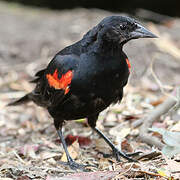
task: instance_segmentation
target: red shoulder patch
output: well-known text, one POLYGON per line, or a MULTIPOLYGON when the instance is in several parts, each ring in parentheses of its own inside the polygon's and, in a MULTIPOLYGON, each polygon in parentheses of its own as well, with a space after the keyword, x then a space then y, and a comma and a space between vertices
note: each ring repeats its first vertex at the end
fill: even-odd
POLYGON ((54 88, 57 89, 63 89, 65 92, 66 95, 69 91, 69 85, 71 82, 73 75, 72 71, 70 70, 66 73, 62 75, 60 79, 58 77, 58 70, 56 69, 53 74, 47 74, 46 77, 48 81, 48 84, 51 85, 49 86, 54 88))
POLYGON ((131 65, 128 59, 129 58, 126 58, 126 62, 128 66, 130 72, 131 66, 131 65))

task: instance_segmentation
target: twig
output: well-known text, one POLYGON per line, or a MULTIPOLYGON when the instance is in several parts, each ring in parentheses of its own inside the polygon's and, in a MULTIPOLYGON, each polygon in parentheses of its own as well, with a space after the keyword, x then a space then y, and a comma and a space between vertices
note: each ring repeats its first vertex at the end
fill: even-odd
MULTIPOLYGON (((151 73, 159 87, 162 93, 163 94, 171 99, 175 101, 176 101, 176 105, 175 105, 174 109, 178 109, 180 106, 180 88, 178 88, 176 89, 177 93, 177 97, 175 97, 175 96, 171 94, 166 92, 165 90, 168 90, 173 88, 163 84, 157 76, 155 72, 153 67, 154 63, 154 62, 160 55, 159 53, 155 53, 152 59, 150 66, 151 73)), ((132 127, 135 128, 141 125, 142 125, 143 121, 144 123, 144 118, 140 119, 132 123, 132 127)), ((167 109, 166 111, 170 110, 171 109, 167 109)), ((151 113, 152 112, 148 113, 151 114, 151 113)), ((153 120, 152 124, 154 122, 153 120)), ((173 104, 172 107, 174 106, 173 104)))
POLYGON ((177 101, 176 102, 175 98, 169 97, 166 101, 158 106, 149 113, 142 119, 141 120, 143 123, 141 127, 140 128, 140 132, 139 136, 142 141, 152 146, 154 145, 160 149, 162 148, 163 144, 156 138, 149 135, 148 134, 148 129, 152 126, 153 122, 159 118, 160 118, 160 116, 166 113, 175 105, 177 101))
POLYGON ((23 159, 15 152, 17 151, 13 151, 14 154, 18 159, 21 163, 26 164, 24 160, 23 162, 23 159))
POLYGON ((154 173, 141 170, 139 170, 135 172, 137 172, 144 173, 142 174, 147 174, 151 176, 164 177, 162 178, 169 179, 159 174, 154 173))
POLYGON ((143 160, 141 159, 145 160, 148 160, 153 159, 161 155, 161 153, 159 152, 154 151, 152 152, 140 155, 139 156, 137 159, 138 160, 143 160))
POLYGON ((158 85, 162 93, 165 95, 173 98, 176 99, 173 95, 170 94, 165 92, 165 90, 169 90, 174 88, 173 87, 169 87, 169 86, 163 84, 156 74, 153 67, 154 65, 154 61, 158 59, 157 58, 161 55, 159 53, 155 53, 153 57, 152 56, 152 60, 150 66, 151 73, 153 77, 158 85))
MULTIPOLYGON (((173 95, 165 92, 165 89, 168 89, 167 86, 163 85, 163 84, 158 78, 153 69, 154 60, 158 58, 157 57, 160 55, 157 53, 155 53, 152 59, 151 66, 150 65, 151 72, 156 82, 159 86, 162 93, 169 97, 163 103, 158 106, 144 117, 134 124, 134 126, 136 126, 142 123, 143 123, 141 127, 140 128, 140 132, 139 136, 142 141, 152 146, 155 146, 159 148, 160 150, 163 146, 163 143, 162 143, 155 137, 150 136, 148 133, 149 128, 152 126, 153 122, 160 118, 160 116, 170 111, 170 109, 176 105, 180 101, 178 98, 178 96, 176 97, 173 95)), ((174 90, 178 92, 178 88, 174 90)))
POLYGON ((142 117, 141 119, 139 119, 135 121, 130 125, 134 128, 135 128, 139 127, 141 124, 142 126, 142 124, 144 120, 142 117))
POLYGON ((114 179, 119 178, 123 175, 124 175, 131 170, 134 164, 133 162, 128 169, 123 172, 122 172, 116 176, 115 175, 114 179))

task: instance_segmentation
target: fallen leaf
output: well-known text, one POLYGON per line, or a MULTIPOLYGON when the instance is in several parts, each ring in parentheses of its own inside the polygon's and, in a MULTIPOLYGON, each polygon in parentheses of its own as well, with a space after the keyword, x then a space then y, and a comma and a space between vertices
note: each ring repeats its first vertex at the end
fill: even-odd
POLYGON ((80 147, 89 146, 91 143, 92 142, 91 139, 87 138, 89 137, 84 137, 78 136, 78 142, 80 146, 80 147))
POLYGON ((107 168, 108 168, 108 167, 110 164, 107 158, 99 158, 101 159, 97 162, 99 163, 98 168, 103 170, 107 168))
POLYGON ((156 136, 154 137, 161 139, 162 141, 162 135, 161 134, 157 132, 153 132, 152 135, 152 136, 156 136))
POLYGON ((36 154, 37 150, 38 151, 40 146, 38 145, 25 145, 19 149, 19 154, 23 154, 22 155, 27 157, 36 158, 37 157, 36 154))
POLYGON ((124 122, 115 127, 110 129, 109 134, 117 137, 118 135, 118 138, 122 139, 126 137, 128 134, 129 136, 129 134, 131 130, 130 126, 128 121, 124 122))
MULTIPOLYGON (((92 143, 91 139, 87 137, 77 136, 75 136, 70 134, 66 136, 65 139, 66 144, 69 146, 71 145, 77 140, 80 146, 80 147, 84 147, 88 146, 92 143)), ((62 142, 58 139, 54 142, 59 143, 60 143, 62 142)))
POLYGON ((133 152, 133 148, 132 147, 130 144, 130 142, 129 144, 127 140, 125 140, 121 142, 121 147, 122 151, 129 152, 133 152))
POLYGON ((161 98, 155 101, 152 101, 151 104, 152 105, 155 107, 155 106, 159 106, 158 105, 163 103, 165 99, 165 97, 161 97, 161 98))
POLYGON ((86 123, 86 119, 77 119, 79 120, 75 120, 75 122, 80 123, 86 123))
POLYGON ((70 134, 66 136, 65 139, 66 144, 69 146, 71 145, 78 139, 77 136, 74 136, 70 134))
MULTIPOLYGON (((79 153, 79 144, 76 140, 72 145, 68 147, 68 151, 70 155, 73 159, 76 159, 78 157, 79 153)), ((61 161, 67 162, 67 160, 66 153, 64 152, 61 158, 61 161)))
POLYGON ((120 132, 121 136, 120 136, 122 139, 126 137, 128 134, 129 136, 129 134, 131 130, 131 128, 123 128, 120 132))
POLYGON ((67 144, 67 145, 71 145, 73 142, 77 140, 79 144, 81 147, 90 145, 91 143, 91 139, 90 139, 87 137, 78 136, 74 136, 70 134, 66 136, 65 140, 67 144))
POLYGON ((109 122, 117 121, 117 117, 116 117, 115 113, 108 113, 106 117, 106 121, 111 121, 109 122))
POLYGON ((154 122, 153 125, 153 127, 160 128, 166 128, 167 126, 164 122, 160 123, 161 122, 154 122))
POLYGON ((172 146, 165 145, 162 150, 162 153, 167 156, 170 157, 171 157, 179 153, 180 153, 180 146, 176 146, 172 147, 172 146))
POLYGON ((21 176, 16 179, 17 180, 29 180, 31 179, 27 176, 21 176))
POLYGON ((55 159, 53 158, 49 158, 51 159, 47 159, 47 162, 52 165, 57 165, 57 163, 55 159))
POLYGON ((54 157, 59 156, 59 153, 50 152, 46 151, 45 151, 41 153, 40 154, 40 158, 44 160, 45 159, 49 159, 54 157))
POLYGON ((180 153, 180 132, 173 132, 165 130, 166 129, 152 127, 148 129, 154 132, 157 132, 162 135, 163 141, 165 143, 162 149, 162 153, 167 156, 169 157, 173 157, 172 156, 177 154, 180 153))
POLYGON ((161 152, 151 151, 153 152, 147 153, 143 153, 139 155, 138 160, 144 160, 142 159, 147 160, 147 159, 150 160, 156 158, 161 155, 161 152))
POLYGON ((179 131, 180 129, 180 121, 178 122, 169 130, 174 131, 179 131))
POLYGON ((160 169, 161 170, 157 170, 157 171, 161 176, 166 177, 167 177, 166 172, 164 170, 160 169))
POLYGON ((164 155, 163 156, 163 160, 164 158, 166 162, 166 166, 165 164, 162 171, 166 174, 166 179, 168 176, 168 179, 172 180, 179 179, 180 177, 180 162, 177 162, 173 160, 168 158, 164 155))
MULTIPOLYGON (((47 148, 56 149, 60 147, 58 146, 54 143, 54 142, 46 140, 47 139, 43 139, 44 145, 45 146, 49 147, 47 148)), ((58 140, 59 142, 59 139, 58 140)))
POLYGON ((125 120, 131 121, 135 120, 139 118, 137 115, 126 115, 125 118, 125 120))
POLYGON ((166 157, 164 157, 168 166, 169 170, 171 170, 171 172, 175 171, 179 171, 180 173, 180 162, 177 162, 166 157))
POLYGON ((95 140, 95 145, 96 145, 95 149, 100 152, 103 152, 104 154, 108 154, 112 153, 111 149, 104 140, 105 139, 100 138, 100 139, 95 140))

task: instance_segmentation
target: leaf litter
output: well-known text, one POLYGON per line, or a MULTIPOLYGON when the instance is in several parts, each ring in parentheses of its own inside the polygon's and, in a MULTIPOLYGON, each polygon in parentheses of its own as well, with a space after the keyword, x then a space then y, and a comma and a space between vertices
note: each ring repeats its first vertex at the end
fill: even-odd
MULTIPOLYGON (((43 49, 42 56, 38 62, 31 63, 24 69, 25 64, 21 64, 12 68, 10 65, 0 71, 0 76, 0 158, 0 180, 23 179, 27 180, 32 179, 60 180, 71 179, 77 180, 86 179, 115 179, 167 179, 171 180, 176 179, 180 179, 179 132, 179 121, 180 113, 178 109, 172 113, 177 115, 175 120, 171 114, 163 115, 153 123, 152 130, 159 134, 148 133, 158 138, 164 145, 163 149, 157 149, 157 147, 152 147, 143 142, 139 138, 140 129, 139 127, 143 122, 137 122, 148 112, 164 102, 166 98, 166 94, 162 94, 159 87, 149 74, 148 69, 139 82, 138 86, 133 86, 129 84, 125 89, 124 97, 121 104, 116 104, 101 113, 97 125, 116 145, 120 149, 127 153, 140 152, 136 158, 140 161, 136 163, 131 163, 127 162, 123 159, 119 162, 111 155, 112 151, 107 144, 94 133, 87 125, 84 119, 79 121, 69 122, 64 126, 64 134, 69 145, 68 148, 71 155, 78 163, 95 165, 91 168, 89 173, 81 172, 75 172, 59 163, 61 161, 66 161, 64 151, 56 133, 52 120, 47 111, 31 103, 22 106, 10 107, 6 107, 6 104, 32 90, 34 86, 27 82, 32 79, 31 75, 39 68, 39 64, 46 64, 42 59, 48 59, 49 54, 43 54, 43 49), (171 159, 164 155, 170 155, 171 159)), ((169 53, 176 61, 179 57, 179 51, 175 41, 169 36, 162 33, 163 41, 154 42, 161 52, 169 53)), ((155 31, 160 31, 153 23, 148 26, 155 31)), ((47 46, 46 52, 52 51, 47 46)), ((19 53, 21 53, 17 47, 19 53)))
MULTIPOLYGON (((178 177, 179 173, 178 167, 180 163, 173 160, 169 161, 165 156, 161 155, 161 151, 157 151, 157 148, 153 153, 151 147, 138 140, 139 129, 131 126, 132 123, 138 120, 138 118, 143 116, 140 112, 148 112, 147 108, 144 109, 144 105, 138 103, 132 99, 136 98, 136 89, 133 91, 131 86, 131 105, 124 100, 120 105, 116 105, 108 108, 107 112, 103 112, 100 118, 106 122, 110 121, 113 117, 114 127, 105 122, 106 126, 103 130, 107 135, 111 137, 118 148, 128 153, 140 151, 142 152, 137 159, 139 159, 139 163, 120 162, 116 162, 115 158, 111 156, 112 152, 107 144, 89 129, 84 122, 68 122, 64 129, 66 140, 69 145, 68 149, 73 158, 79 163, 95 165, 96 167, 90 168, 91 173, 86 175, 88 179, 102 179, 102 175, 106 179, 129 179, 137 177, 141 178, 145 177, 149 177, 158 179, 178 177), (110 116, 104 119, 109 112, 113 112, 116 116, 110 116), (71 131, 69 127, 74 127, 74 131, 71 131), (170 165, 173 170, 169 170, 170 165), (119 108, 121 112, 116 111, 119 108), (134 108, 129 107, 134 105, 134 108), (101 170, 102 174, 98 171, 101 170)), ((0 129, 1 137, 0 165, 1 163, 0 173, 1 177, 25 179, 44 179, 44 178, 52 180, 65 179, 84 179, 85 173, 76 173, 59 163, 61 161, 66 161, 66 157, 60 141, 57 141, 58 137, 48 114, 44 109, 38 108, 30 102, 30 104, 18 107, 5 107, 1 113, 1 120, 0 129), (6 123, 6 119, 8 119, 8 123, 6 123)), ((153 124, 157 127, 176 129, 178 128, 178 122, 174 123, 169 123, 170 119, 166 118, 163 125, 153 124)), ((147 97, 143 93, 138 95, 138 101, 146 101, 147 97)), ((8 103, 9 97, 4 97, 8 103)), ((175 136, 168 136, 165 138, 172 138, 175 136)), ((100 128, 104 126, 102 122, 100 128)), ((157 128, 153 130, 157 132, 157 128)), ((127 95, 125 94, 125 100, 127 95)))

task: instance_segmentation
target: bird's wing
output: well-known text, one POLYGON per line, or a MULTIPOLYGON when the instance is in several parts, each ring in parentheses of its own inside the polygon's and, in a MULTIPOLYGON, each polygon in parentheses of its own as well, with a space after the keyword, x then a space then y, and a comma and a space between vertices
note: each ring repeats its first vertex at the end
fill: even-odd
POLYGON ((35 74, 35 79, 34 79, 29 82, 33 83, 37 83, 43 75, 46 69, 43 69, 39 71, 35 74))
MULTIPOLYGON (((73 78, 74 70, 76 69, 78 61, 78 57, 77 57, 73 55, 56 55, 53 59, 49 64, 47 68, 38 72, 36 75, 37 77, 36 81, 34 81, 37 85, 33 93, 34 97, 38 99, 40 105, 49 106, 55 106, 57 105, 68 97, 70 93, 70 90, 71 82, 73 78)), ((35 101, 38 105, 38 103, 35 98, 34 102, 35 101)))

